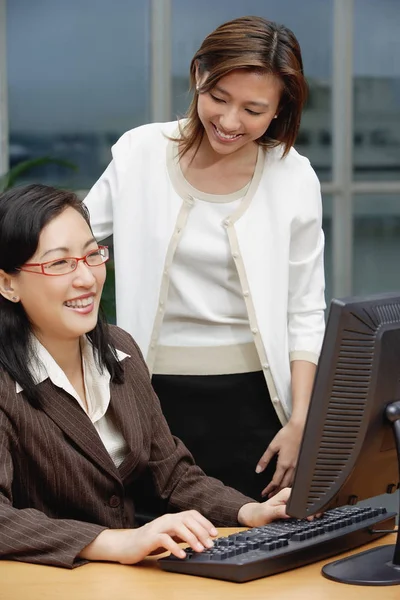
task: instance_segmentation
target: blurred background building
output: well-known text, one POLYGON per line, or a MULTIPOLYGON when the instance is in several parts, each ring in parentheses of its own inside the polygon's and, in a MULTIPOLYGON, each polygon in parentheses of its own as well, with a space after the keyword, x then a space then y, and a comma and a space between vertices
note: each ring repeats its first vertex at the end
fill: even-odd
POLYGON ((29 172, 24 179, 74 188, 86 193, 110 161, 110 147, 125 130, 150 121, 169 120, 184 114, 189 102, 188 73, 190 61, 205 35, 224 21, 247 14, 255 14, 286 24, 296 33, 302 47, 310 94, 296 146, 301 153, 309 157, 322 183, 326 250, 327 297, 370 293, 400 289, 400 272, 397 266, 400 247, 400 0, 68 0, 0 0, 0 173, 24 160, 42 156, 67 159, 78 165, 76 173, 53 163, 29 172))

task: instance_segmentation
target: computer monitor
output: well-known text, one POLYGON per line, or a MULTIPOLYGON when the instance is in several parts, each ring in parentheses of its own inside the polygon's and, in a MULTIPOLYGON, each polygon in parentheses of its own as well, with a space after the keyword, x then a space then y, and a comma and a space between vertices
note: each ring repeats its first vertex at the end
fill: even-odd
MULTIPOLYGON (((318 513, 330 508, 349 504, 398 489, 399 484, 400 430, 400 292, 360 298, 348 298, 332 301, 293 484, 293 488, 287 508, 288 514, 299 518, 318 513)), ((338 581, 376 585, 400 584, 400 535, 396 545, 379 547, 352 557, 341 568, 339 560, 323 569, 324 575, 338 581)))

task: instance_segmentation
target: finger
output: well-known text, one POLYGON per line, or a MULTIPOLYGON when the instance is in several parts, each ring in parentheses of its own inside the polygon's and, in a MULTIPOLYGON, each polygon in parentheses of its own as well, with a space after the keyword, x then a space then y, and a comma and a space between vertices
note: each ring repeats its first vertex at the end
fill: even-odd
POLYGON ((213 546, 213 541, 211 538, 209 529, 210 529, 208 521, 205 527, 203 521, 198 521, 191 516, 184 517, 183 523, 186 527, 192 534, 196 536, 197 540, 205 547, 209 548, 213 546))
POLYGON ((280 485, 281 489, 285 488, 289 488, 292 485, 293 481, 294 472, 294 468, 289 468, 284 475, 280 485))
POLYGON ((196 510, 191 510, 189 511, 185 511, 184 515, 185 514, 187 513, 201 525, 208 533, 210 536, 214 537, 218 535, 218 532, 214 525, 209 520, 196 510))
POLYGON ((155 536, 155 542, 153 545, 153 550, 156 551, 162 548, 170 552, 175 556, 182 559, 186 557, 186 553, 167 533, 161 533, 155 536))
POLYGON ((282 504, 286 505, 290 497, 291 493, 291 488, 287 487, 286 487, 277 492, 277 493, 274 498, 273 502, 270 503, 272 504, 282 504))
POLYGON ((268 494, 268 499, 274 498, 284 489, 290 486, 285 486, 283 483, 281 486, 277 487, 272 491, 268 494))
POLYGON ((288 469, 285 474, 280 484, 269 492, 269 493, 263 495, 269 498, 273 497, 277 494, 283 489, 286 488, 290 488, 293 482, 293 473, 294 469, 288 469))
POLYGON ((262 504, 265 506, 265 516, 266 514, 265 524, 278 519, 283 519, 288 518, 286 511, 286 502, 280 503, 280 502, 275 504, 275 499, 271 500, 268 500, 262 504))
POLYGON ((153 528, 161 526, 165 532, 167 532, 172 536, 174 536, 176 531, 176 524, 179 522, 196 522, 208 532, 208 537, 210 536, 214 537, 218 535, 218 531, 211 522, 196 510, 187 510, 189 511, 184 511, 174 514, 165 514, 146 525, 153 528))
POLYGON ((285 467, 280 466, 278 462, 275 472, 271 481, 262 492, 260 495, 265 496, 274 491, 281 488, 281 483, 285 475, 286 471, 285 467))
POLYGON ((213 542, 209 536, 203 536, 205 543, 202 542, 202 537, 198 537, 196 533, 192 529, 192 524, 189 524, 189 526, 182 522, 177 522, 174 529, 174 536, 178 536, 184 542, 188 544, 193 550, 197 552, 201 552, 207 547, 213 547, 213 542))
POLYGON ((279 491, 279 490, 271 481, 266 488, 263 489, 261 493, 262 498, 266 498, 266 497, 270 498, 271 497, 279 491))
POLYGON ((268 447, 260 459, 255 469, 256 473, 260 473, 265 470, 271 460, 276 453, 271 447, 272 446, 268 446, 268 447))

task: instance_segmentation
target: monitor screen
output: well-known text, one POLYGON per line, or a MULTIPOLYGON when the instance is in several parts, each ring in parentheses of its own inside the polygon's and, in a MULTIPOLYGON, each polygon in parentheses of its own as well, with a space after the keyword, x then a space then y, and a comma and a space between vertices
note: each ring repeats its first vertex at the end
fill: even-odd
POLYGON ((400 399, 400 292, 362 298, 348 298, 332 301, 295 475, 293 487, 287 510, 290 515, 301 518, 338 506, 355 503, 359 500, 397 490, 399 481, 399 470, 393 425, 386 419, 385 410, 387 405, 400 399))

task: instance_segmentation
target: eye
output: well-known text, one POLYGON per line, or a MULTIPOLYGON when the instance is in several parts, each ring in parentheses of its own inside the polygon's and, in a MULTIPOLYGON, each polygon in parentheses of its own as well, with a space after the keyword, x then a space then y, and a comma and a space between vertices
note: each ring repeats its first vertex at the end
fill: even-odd
POLYGON ((213 101, 217 102, 218 103, 225 103, 225 100, 222 99, 217 97, 210 92, 209 94, 213 101))
POLYGON ((54 261, 47 265, 49 269, 50 268, 56 268, 65 266, 68 262, 68 261, 64 259, 59 259, 61 260, 54 261))
POLYGON ((264 113, 262 113, 256 112, 249 109, 246 109, 246 112, 251 115, 255 116, 259 116, 264 113))
POLYGON ((65 258, 67 259, 59 259, 46 264, 44 268, 47 273, 58 274, 62 274, 68 272, 71 268, 71 259, 65 258))
POLYGON ((106 248, 99 248, 89 252, 86 256, 86 258, 85 262, 90 266, 95 266, 105 263, 108 258, 108 252, 106 248))

